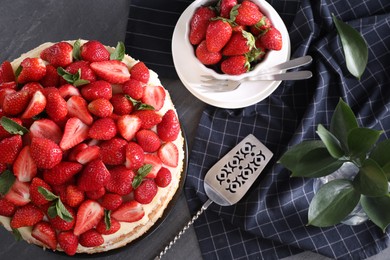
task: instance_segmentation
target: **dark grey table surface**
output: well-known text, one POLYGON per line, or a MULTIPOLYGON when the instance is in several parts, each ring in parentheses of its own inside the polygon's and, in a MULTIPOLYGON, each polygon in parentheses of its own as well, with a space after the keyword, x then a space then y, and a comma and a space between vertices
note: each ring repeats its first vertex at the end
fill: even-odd
MULTIPOLYGON (((17 58, 23 53, 45 42, 78 39, 96 39, 109 46, 116 46, 117 41, 124 41, 130 0, 36 0, 32 1, 14 0, 0 0, 0 62, 17 58)), ((0 259, 5 260, 38 259, 42 260, 55 259, 80 259, 91 258, 117 260, 124 259, 153 259, 169 242, 191 218, 183 192, 181 193, 175 205, 163 223, 155 231, 139 242, 108 253, 97 254, 90 256, 78 255, 71 258, 61 253, 45 251, 38 247, 15 241, 13 236, 0 226, 0 259)), ((160 79, 163 85, 169 90, 178 112, 181 121, 186 133, 188 146, 190 154, 199 119, 206 104, 198 100, 188 92, 179 79, 168 79, 160 75, 160 79)), ((189 260, 202 258, 200 252, 195 232, 191 227, 166 255, 163 259, 184 259, 189 260)), ((285 259, 299 259, 311 259, 324 260, 329 258, 310 252, 305 252, 285 259)), ((389 259, 390 255, 389 249, 369 259, 389 259)))

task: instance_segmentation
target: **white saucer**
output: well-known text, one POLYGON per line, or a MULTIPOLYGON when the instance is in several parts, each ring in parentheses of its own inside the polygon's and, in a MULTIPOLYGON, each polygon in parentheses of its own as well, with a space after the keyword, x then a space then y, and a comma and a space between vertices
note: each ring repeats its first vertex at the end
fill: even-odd
MULTIPOLYGON (((259 102, 267 97, 280 85, 281 81, 264 81, 248 82, 242 83, 238 89, 228 92, 210 92, 200 88, 201 83, 200 76, 209 74, 205 68, 197 59, 194 54, 194 49, 188 39, 189 27, 189 23, 187 22, 199 5, 198 1, 194 1, 181 15, 175 27, 172 42, 172 51, 175 68, 180 79, 188 90, 197 98, 206 103, 217 107, 233 109, 246 107, 259 102)), ((274 27, 282 33, 283 45, 281 51, 271 51, 273 57, 269 62, 269 66, 275 65, 290 59, 290 39, 287 29, 278 13, 264 0, 257 0, 262 2, 261 6, 267 6, 268 13, 263 12, 273 23, 274 27)))

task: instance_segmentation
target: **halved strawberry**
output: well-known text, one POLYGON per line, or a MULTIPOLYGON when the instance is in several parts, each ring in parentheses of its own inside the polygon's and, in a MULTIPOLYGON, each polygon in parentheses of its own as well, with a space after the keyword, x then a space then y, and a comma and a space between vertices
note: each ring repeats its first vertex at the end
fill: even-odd
POLYGON ((33 237, 41 242, 47 247, 53 250, 55 250, 57 246, 57 243, 56 232, 53 227, 49 223, 45 221, 38 222, 40 223, 35 224, 33 228, 31 233, 32 237, 33 237))
POLYGON ((0 66, 0 83, 4 83, 8 82, 15 81, 15 78, 14 71, 13 71, 11 63, 8 61, 4 61, 0 66))
POLYGON ((115 137, 111 139, 103 142, 100 146, 100 153, 102 160, 105 164, 112 165, 117 165, 122 164, 125 162, 126 156, 126 147, 127 143, 128 142, 123 139, 118 137, 115 137))
POLYGON ((144 87, 144 91, 142 99, 141 99, 143 103, 153 106, 156 111, 158 111, 163 107, 165 99, 165 95, 166 95, 164 88, 161 86, 154 86, 148 85, 144 87))
POLYGON ((11 92, 4 97, 3 104, 2 108, 4 113, 7 115, 16 115, 24 111, 28 105, 30 99, 29 94, 27 91, 18 91, 16 92, 11 92))
POLYGON ((134 222, 140 220, 145 214, 144 210, 141 204, 136 201, 132 200, 132 201, 125 202, 116 210, 111 214, 111 217, 119 221, 126 222, 134 222))
POLYGON ((16 90, 17 88, 17 83, 14 81, 10 81, 12 82, 8 82, 0 83, 0 89, 12 89, 16 90))
POLYGON ((98 159, 91 162, 90 162, 86 165, 81 173, 78 178, 77 183, 78 188, 83 191, 94 191, 99 189, 103 187, 109 181, 110 177, 110 173, 107 169, 103 162, 99 159, 98 159))
POLYGON ((76 221, 75 227, 73 233, 77 236, 93 228, 102 218, 104 214, 104 210, 102 206, 97 202, 92 200, 85 200, 79 207, 77 212, 76 221))
POLYGON ((70 180, 71 180, 74 175, 81 171, 82 167, 83 167, 80 163, 74 162, 69 162, 63 161, 54 167, 54 168, 46 170, 43 173, 43 179, 48 183, 51 185, 55 185, 56 186, 64 184, 70 180))
POLYGON ((177 116, 174 110, 168 110, 164 115, 161 122, 157 125, 157 133, 161 140, 167 142, 176 140, 180 132, 180 124, 177 116))
POLYGON ((14 135, 12 136, 4 139, 0 141, 0 163, 6 163, 11 164, 14 162, 22 148, 22 137, 19 135, 14 135))
POLYGON ((58 144, 61 140, 62 136, 62 131, 60 127, 53 121, 49 119, 40 119, 35 121, 34 121, 30 128, 29 127, 31 138, 36 137, 45 138, 49 139, 58 144))
POLYGON ((129 142, 126 147, 126 159, 125 166, 129 169, 137 170, 138 169, 143 165, 145 157, 144 152, 144 151, 140 145, 135 142, 129 142))
POLYGON ((63 249, 66 254, 71 256, 76 254, 77 249, 78 245, 78 237, 75 235, 74 235, 72 231, 64 231, 66 232, 62 232, 58 233, 57 238, 58 243, 61 248, 63 249))
POLYGON ((78 162, 84 165, 100 157, 100 147, 95 145, 91 146, 89 146, 85 149, 84 149, 77 154, 76 157, 77 162, 78 162))
POLYGON ((160 147, 158 151, 158 155, 162 162, 166 165, 172 167, 177 167, 179 159, 179 155, 177 146, 173 143, 172 142, 169 142, 165 143, 160 147))
POLYGON ((134 138, 136 134, 141 127, 141 120, 138 116, 132 115, 123 115, 118 118, 117 123, 117 128, 122 137, 128 141, 129 141, 134 138))
POLYGON ((100 233, 95 229, 91 229, 81 234, 79 238, 79 244, 85 247, 97 247, 103 244, 104 243, 104 239, 100 233))
POLYGON ((91 62, 105 61, 109 60, 110 56, 110 54, 102 43, 98 41, 94 40, 90 40, 82 45, 80 51, 80 55, 82 59, 91 62))
POLYGON ((89 137, 98 140, 109 140, 116 136, 117 132, 117 128, 115 123, 113 119, 108 117, 104 117, 106 118, 101 118, 96 120, 92 125, 90 128, 88 133, 89 137))
POLYGON ((86 101, 81 96, 75 95, 70 97, 67 101, 67 105, 68 113, 69 117, 76 117, 80 119, 81 121, 87 125, 91 125, 93 121, 93 118, 87 107, 88 105, 86 101))
POLYGON ((149 129, 158 124, 162 121, 162 116, 157 113, 156 111, 152 110, 137 110, 139 111, 135 111, 133 114, 138 116, 141 120, 141 128, 144 129, 149 129))
POLYGON ((35 92, 40 91, 43 93, 44 92, 44 88, 43 87, 40 83, 36 82, 30 82, 23 85, 24 86, 20 89, 23 91, 27 91, 29 95, 30 99, 34 94, 35 92))
POLYGON ((51 187, 43 180, 42 179, 38 177, 34 177, 31 182, 30 187, 30 194, 31 202, 36 205, 39 206, 46 204, 49 202, 39 191, 38 188, 41 187, 49 191, 52 191, 51 187))
POLYGON ((60 146, 62 150, 67 150, 75 146, 83 141, 88 138, 88 133, 89 127, 85 124, 78 118, 75 117, 71 117, 66 123, 63 136, 60 142, 60 146))
POLYGON ((135 64, 135 65, 131 67, 130 72, 130 78, 133 79, 139 80, 139 81, 144 83, 148 83, 150 75, 149 69, 148 68, 145 64, 144 62, 140 61, 135 64))
POLYGON ((147 174, 146 178, 154 178, 156 177, 158 172, 161 168, 162 166, 162 162, 160 158, 155 154, 145 154, 144 164, 148 164, 152 165, 152 167, 151 171, 147 174))
POLYGON ((45 169, 50 169, 57 165, 57 164, 61 162, 63 153, 60 147, 56 143, 49 139, 35 137, 31 139, 30 152, 31 156, 35 163, 38 168, 45 169))
POLYGON ((112 95, 112 88, 110 83, 106 81, 102 80, 97 80, 97 81, 90 83, 81 87, 81 94, 87 101, 91 101, 100 98, 104 98, 108 100, 111 99, 112 95))
POLYGON ((36 91, 32 97, 26 109, 22 115, 21 114, 21 118, 31 118, 37 115, 43 111, 45 109, 46 105, 46 98, 42 93, 41 91, 36 91))
POLYGON ((8 193, 3 197, 7 200, 17 206, 22 206, 28 204, 31 200, 30 201, 30 196, 29 183, 25 182, 20 182, 20 181, 16 179, 8 193))
POLYGON ((23 148, 14 162, 13 167, 13 172, 19 181, 24 182, 28 182, 30 181, 36 176, 37 172, 37 167, 33 159, 32 159, 29 146, 24 146, 23 148))
POLYGON ((142 129, 136 133, 136 138, 137 142, 142 148, 145 152, 149 152, 151 153, 155 152, 159 149, 161 145, 161 141, 157 134, 153 131, 148 129, 142 129))
MULTIPOLYGON (((7 88, 3 89, 0 89, 0 106, 4 107, 3 106, 5 98, 8 94, 15 93, 16 93, 16 90, 7 88)), ((25 103, 28 104, 28 101, 25 103)), ((18 109, 20 109, 19 107, 18 109)))
POLYGON ((41 209, 40 209, 36 206, 30 203, 16 209, 15 213, 12 218, 10 224, 11 228, 18 228, 26 226, 32 226, 39 222, 43 219, 44 215, 44 214, 41 209))
POLYGON ((70 84, 64 84, 58 88, 59 92, 60 95, 66 100, 73 96, 79 96, 81 95, 79 89, 74 86, 70 84))
POLYGON ((100 98, 94 100, 88 104, 88 110, 94 115, 100 117, 110 117, 113 111, 113 107, 109 100, 108 100, 104 98, 100 98))
POLYGON ((105 187, 108 192, 115 193, 121 195, 121 196, 129 194, 132 190, 132 184, 135 174, 132 170, 128 169, 124 166, 120 165, 110 169, 110 178, 106 184, 105 187))
POLYGON ((48 62, 55 67, 64 67, 72 63, 73 59, 72 55, 73 47, 72 45, 66 42, 58 42, 43 50, 40 55, 40 58, 48 62))
POLYGON ((92 62, 90 65, 93 71, 101 78, 113 84, 121 84, 130 79, 130 74, 126 64, 118 60, 110 60, 108 61, 92 62))
POLYGON ((22 70, 21 71, 17 79, 18 83, 23 84, 29 82, 36 81, 34 82, 41 80, 44 76, 46 72, 46 66, 42 59, 38 58, 25 58, 21 63, 22 70))

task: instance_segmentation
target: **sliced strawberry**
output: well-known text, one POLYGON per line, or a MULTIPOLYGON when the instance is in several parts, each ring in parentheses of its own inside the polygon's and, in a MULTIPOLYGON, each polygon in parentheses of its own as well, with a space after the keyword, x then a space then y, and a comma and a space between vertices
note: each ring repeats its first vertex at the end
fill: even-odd
POLYGON ((52 169, 46 170, 43 173, 43 178, 48 184, 52 185, 56 185, 56 186, 64 184, 70 180, 71 180, 74 175, 81 171, 82 167, 83 167, 80 163, 74 162, 70 162, 62 161, 52 169))
POLYGON ((36 93, 34 92, 41 91, 43 94, 44 89, 42 85, 40 83, 36 82, 28 82, 30 83, 26 83, 21 89, 23 91, 27 91, 29 95, 29 97, 31 97, 36 93))
POLYGON ((128 81, 124 82, 122 87, 123 93, 128 95, 132 98, 138 100, 139 100, 142 98, 144 91, 144 87, 141 81, 134 79, 130 78, 128 81))
POLYGON ((148 83, 150 75, 149 69, 148 68, 143 61, 138 61, 130 70, 130 78, 133 79, 139 80, 139 81, 144 83, 148 83))
POLYGON ((102 220, 97 224, 96 229, 100 234, 105 235, 113 234, 117 232, 120 228, 121 226, 120 222, 113 218, 111 218, 111 223, 109 230, 108 227, 106 225, 105 221, 102 220))
POLYGON ((16 115, 24 111, 28 105, 30 99, 29 94, 27 91, 20 91, 16 92, 12 92, 8 94, 4 97, 3 104, 2 108, 4 113, 7 115, 16 115))
POLYGON ((101 42, 94 40, 92 40, 87 42, 82 45, 80 51, 80 55, 82 59, 90 62, 107 61, 109 60, 110 56, 110 54, 105 47, 101 42))
POLYGON ((114 113, 120 116, 123 115, 129 114, 131 113, 133 109, 133 105, 131 101, 126 98, 124 94, 119 93, 114 95, 113 95, 110 101, 113 107, 113 113, 114 113))
POLYGON ((78 179, 77 185, 80 190, 85 191, 92 191, 100 189, 102 187, 109 181, 110 177, 110 173, 107 169, 103 162, 99 159, 91 162, 86 165, 80 175, 78 179))
POLYGON ((104 243, 104 239, 100 233, 95 229, 91 229, 81 234, 79 238, 79 244, 85 247, 96 247, 101 245, 104 243))
POLYGON ((45 109, 46 105, 46 98, 42 93, 41 91, 36 91, 32 97, 26 109, 22 115, 21 118, 31 118, 39 114, 45 109))
POLYGON ((30 187, 30 194, 31 202, 38 206, 40 206, 48 203, 49 201, 39 192, 38 188, 41 187, 49 191, 52 191, 51 187, 43 180, 38 177, 34 177, 31 182, 30 187))
POLYGON ((52 65, 48 64, 47 66, 46 64, 46 73, 44 77, 40 80, 40 84, 44 87, 55 87, 59 86, 60 81, 60 77, 57 71, 56 67, 55 67, 52 65))
POLYGON ((16 208, 14 204, 3 198, 0 198, 0 216, 12 217, 14 214, 16 210, 16 208))
POLYGON ((143 165, 145 157, 144 152, 144 151, 140 145, 135 142, 129 142, 126 147, 126 159, 125 166, 129 169, 137 170, 138 169, 143 165))
POLYGON ((152 179, 144 179, 140 185, 134 190, 134 197, 136 201, 142 204, 149 204, 153 199, 157 193, 158 188, 154 180, 152 179))
POLYGON ((154 126, 158 124, 162 121, 162 117, 156 111, 152 110, 137 110, 139 111, 135 111, 133 114, 138 116, 141 120, 141 128, 144 129, 150 129, 154 126))
POLYGON ((90 65, 93 71, 101 78, 113 84, 121 84, 130 79, 130 75, 129 71, 125 63, 122 62, 117 60, 108 60, 110 61, 92 62, 90 65))
POLYGON ((40 55, 40 58, 48 62, 55 67, 64 67, 72 63, 73 59, 72 55, 73 47, 72 45, 66 42, 58 42, 47 48, 42 51, 40 55))
POLYGON ((60 142, 60 146, 62 150, 67 150, 75 146, 83 141, 88 138, 88 133, 89 127, 85 124, 79 119, 75 117, 71 117, 66 123, 63 136, 60 142))
POLYGON ((69 117, 76 117, 80 119, 83 123, 87 125, 91 125, 93 121, 93 118, 87 107, 88 105, 86 101, 80 96, 76 95, 70 97, 67 101, 67 105, 68 113, 69 117))
POLYGON ((77 145, 69 150, 68 149, 67 156, 68 161, 72 161, 73 162, 77 161, 76 158, 77 154, 88 147, 88 144, 84 143, 81 143, 77 145))
POLYGON ((85 200, 80 206, 77 212, 76 222, 75 227, 73 233, 77 236, 89 230, 95 226, 102 218, 104 214, 104 210, 102 206, 97 202, 92 200, 85 200))
POLYGON ((57 243, 56 232, 52 226, 48 222, 42 221, 36 224, 35 224, 33 228, 31 233, 32 237, 33 237, 41 242, 47 247, 53 250, 55 250, 57 246, 57 243))
POLYGON ((117 121, 117 127, 118 131, 122 136, 122 137, 128 141, 129 141, 134 138, 136 134, 141 127, 141 120, 138 116, 132 115, 123 115, 122 117, 121 115, 117 121))
POLYGON ((116 210, 111 214, 111 217, 119 221, 126 222, 134 222, 139 220, 142 219, 145 214, 144 210, 141 204, 136 201, 132 200, 124 203, 116 210))
POLYGON ((100 157, 100 147, 95 145, 91 146, 89 146, 85 149, 84 149, 77 154, 76 157, 77 162, 78 162, 84 165, 100 157))
POLYGON ((68 113, 67 104, 63 97, 62 98, 57 88, 46 88, 45 91, 46 101, 47 99, 46 108, 46 112, 50 118, 54 120, 54 121, 58 121, 64 119, 67 115, 68 113))
POLYGON ((19 135, 14 135, 12 136, 4 139, 0 141, 0 163, 6 163, 11 164, 14 162, 22 148, 22 137, 19 135))
POLYGON ((17 88, 17 83, 14 81, 10 81, 12 82, 8 82, 0 83, 0 89, 12 89, 16 90, 17 88))
POLYGON ((117 128, 115 123, 113 119, 111 118, 105 117, 107 118, 101 118, 95 121, 90 128, 88 133, 89 137, 98 140, 109 140, 116 136, 117 132, 117 128))
POLYGON ((20 182, 20 181, 16 179, 8 193, 3 197, 7 200, 17 206, 22 206, 27 204, 31 201, 30 198, 29 183, 24 182, 20 182))
POLYGON ((149 152, 151 153, 155 152, 159 149, 161 145, 161 141, 157 134, 153 131, 148 129, 142 129, 136 133, 136 138, 137 142, 142 148, 145 152, 149 152))
POLYGON ((45 76, 46 72, 46 66, 42 59, 38 58, 25 58, 21 63, 22 70, 21 71, 17 79, 18 83, 22 84, 35 81, 35 82, 40 80, 45 76))
MULTIPOLYGON (((70 84, 65 84, 61 86, 60 86, 58 90, 59 90, 59 94, 66 100, 73 96, 79 96, 81 95, 79 89, 74 86, 70 84)), ((69 106, 68 109, 69 111, 69 106)))
POLYGON ((152 86, 148 85, 144 87, 144 93, 142 99, 141 99, 143 103, 153 106, 156 111, 158 111, 163 107, 165 100, 165 96, 166 94, 164 88, 161 86, 152 86))
POLYGON ((152 169, 151 170, 146 177, 149 178, 154 178, 156 177, 158 172, 161 168, 162 166, 162 162, 160 158, 157 155, 153 154, 145 154, 144 164, 148 164, 152 165, 152 169))
MULTIPOLYGON (((16 93, 16 90, 7 88, 3 89, 0 89, 0 106, 3 107, 4 102, 5 98, 8 94, 15 93, 16 93)), ((28 101, 27 99, 26 105, 27 107, 28 101)), ((21 108, 16 108, 19 109, 21 108)))
POLYGON ((40 119, 35 121, 34 121, 30 128, 29 127, 31 138, 36 137, 45 138, 49 139, 58 144, 61 140, 62 136, 62 131, 60 127, 53 121, 49 119, 40 119))
POLYGON ((36 206, 30 203, 16 209, 15 213, 12 218, 11 221, 10 226, 13 228, 18 228, 26 226, 32 226, 34 225, 43 219, 44 215, 44 213, 36 206))
POLYGON ((162 162, 166 165, 172 167, 177 167, 179 159, 179 155, 177 146, 173 143, 171 142, 167 142, 162 145, 158 151, 158 155, 162 162))
POLYGON ((112 95, 112 88, 110 83, 106 81, 102 80, 98 80, 98 81, 93 82, 81 87, 81 94, 87 101, 91 101, 100 98, 104 98, 108 100, 111 99, 112 95))
POLYGON ((69 205, 71 207, 77 207, 84 201, 85 195, 83 191, 79 190, 77 186, 75 185, 68 185, 66 188, 66 200, 65 200, 68 206, 69 205))
POLYGON ((0 83, 5 83, 15 81, 15 77, 13 69, 11 63, 8 61, 4 61, 0 66, 0 83))
POLYGON ((161 122, 157 125, 157 133, 161 140, 167 142, 176 140, 180 132, 180 124, 177 116, 174 110, 168 110, 164 115, 161 122))
POLYGON ((30 147, 25 145, 14 162, 13 167, 13 172, 19 181, 24 182, 28 182, 30 181, 36 176, 37 172, 37 167, 32 157, 31 158, 30 147))
POLYGON ((106 190, 109 192, 118 194, 122 196, 125 195, 129 194, 132 190, 132 184, 135 174, 132 170, 128 169, 125 166, 121 165, 113 168, 109 170, 110 172, 110 178, 105 186, 106 190))
POLYGON ((31 141, 30 150, 31 156, 36 164, 37 167, 43 169, 50 169, 57 165, 57 164, 61 162, 63 153, 60 147, 56 143, 49 139, 43 138, 34 137, 31 141))
POLYGON ((90 113, 99 117, 108 117, 112 114, 113 110, 113 107, 109 100, 108 100, 104 98, 100 98, 94 100, 88 104, 88 109, 90 113))
POLYGON ((122 164, 125 162, 126 156, 126 149, 127 141, 121 138, 115 137, 111 139, 104 142, 100 145, 100 153, 102 160, 105 164, 112 165, 117 165, 122 164))
POLYGON ((81 70, 81 75, 80 77, 81 79, 89 81, 90 83, 96 81, 96 76, 93 70, 91 69, 90 64, 89 62, 81 60, 82 61, 76 61, 72 63, 66 67, 66 71, 72 74, 74 74, 78 73, 79 70, 81 70))
POLYGON ((71 256, 76 254, 77 249, 78 245, 78 237, 75 235, 74 235, 72 231, 64 231, 66 232, 62 232, 58 233, 57 238, 58 243, 61 248, 63 249, 66 254, 71 256))
POLYGON ((162 167, 158 172, 156 178, 154 179, 157 185, 158 186, 163 188, 168 186, 170 183, 172 179, 172 177, 171 173, 169 169, 165 167, 162 167))

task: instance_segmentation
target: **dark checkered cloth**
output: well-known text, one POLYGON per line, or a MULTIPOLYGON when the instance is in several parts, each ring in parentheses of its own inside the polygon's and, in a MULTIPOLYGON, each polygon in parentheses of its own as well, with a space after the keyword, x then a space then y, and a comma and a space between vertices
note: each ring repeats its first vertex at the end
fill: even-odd
POLYGON ((327 228, 306 226, 308 207, 313 195, 313 179, 291 178, 290 172, 276 162, 289 147, 308 139, 319 139, 315 132, 319 123, 328 126, 335 107, 341 97, 348 103, 356 115, 361 126, 384 130, 383 138, 390 138, 390 0, 359 1, 355 0, 269 0, 270 4, 277 10, 286 24, 291 37, 292 58, 310 54, 315 61, 308 67, 313 73, 313 78, 305 81, 284 81, 270 97, 250 107, 235 110, 221 109, 209 106, 203 113, 191 153, 185 190, 191 212, 195 214, 207 199, 203 186, 203 179, 209 168, 246 136, 252 133, 274 153, 274 157, 244 198, 237 205, 225 207, 212 204, 195 223, 195 228, 204 259, 277 259, 306 250, 315 252, 332 258, 345 259, 359 259, 371 256, 386 248, 390 238, 389 229, 385 234, 370 221, 357 226, 350 226, 342 224, 327 228), (369 56, 367 68, 360 81, 354 78, 347 70, 341 44, 331 17, 332 13, 359 31, 369 44, 369 56))

